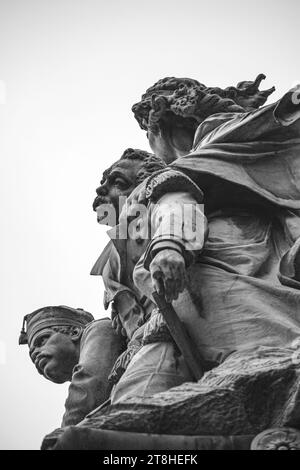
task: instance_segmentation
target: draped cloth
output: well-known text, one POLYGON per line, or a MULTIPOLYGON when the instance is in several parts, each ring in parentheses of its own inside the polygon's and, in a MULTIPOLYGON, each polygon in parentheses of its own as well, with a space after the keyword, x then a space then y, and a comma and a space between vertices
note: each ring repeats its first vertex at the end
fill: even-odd
MULTIPOLYGON (((298 258, 300 242, 300 186, 298 180, 300 168, 299 109, 291 103, 291 95, 286 95, 280 102, 246 114, 222 114, 212 116, 201 124, 196 133, 193 152, 171 164, 177 169, 185 172, 204 190, 208 235, 194 262, 188 269, 189 284, 185 290, 172 305, 186 326, 207 365, 217 366, 214 371, 206 373, 196 384, 180 386, 164 393, 173 383, 175 361, 171 343, 157 342, 143 345, 134 357, 114 391, 118 410, 124 405, 126 423, 122 429, 131 429, 137 426, 136 415, 140 416, 141 432, 174 432, 174 424, 179 422, 182 430, 183 416, 187 416, 187 434, 228 434, 228 423, 234 430, 233 434, 239 434, 240 428, 246 432, 248 422, 256 433, 270 425, 299 424, 299 385, 298 374, 293 382, 287 380, 280 369, 283 360, 293 364, 288 373, 298 364, 300 345, 300 272, 298 258), (288 388, 288 400, 275 406, 273 396, 277 399, 288 388), (155 388, 151 394, 146 386, 156 376, 155 388), (216 421, 212 409, 226 410, 216 421), (249 420, 242 419, 240 411, 249 410, 249 420), (166 364, 173 375, 159 369, 162 363, 166 364), (257 413, 251 411, 249 403, 259 404, 257 413), (168 411, 172 417, 169 429, 162 426, 169 422, 168 411), (210 428, 210 419, 215 420, 216 429, 210 428), (151 419, 156 410, 160 422, 151 419), (145 424, 153 421, 153 426, 145 431, 145 424), (187 404, 187 413, 182 412, 182 404, 187 404), (235 381, 243 390, 232 388, 235 381), (173 420, 179 409, 180 418, 173 420), (291 420, 286 419, 286 409, 291 420), (272 379, 266 382, 266 374, 272 379), (216 377, 215 381, 210 382, 211 377, 216 377), (129 418, 134 415, 135 423, 129 418), (223 396, 229 397, 225 403, 223 396)), ((145 257, 141 256, 134 268, 133 277, 134 284, 140 295, 150 299, 153 288, 145 257)), ((99 418, 100 426, 112 426, 116 410, 112 407, 99 418)), ((116 426, 120 429, 119 415, 116 426)), ((182 376, 182 381, 190 380, 182 376)))
MULTIPOLYGON (((300 140, 300 106, 292 102, 293 92, 289 92, 278 102, 249 113, 217 114, 209 117, 197 129, 192 152, 176 160, 171 166, 188 174, 204 192, 204 206, 208 223, 209 233, 197 262, 189 268, 189 286, 173 305, 178 314, 184 322, 205 360, 218 364, 233 352, 262 346, 283 348, 296 347, 300 337, 300 140), (213 207, 210 200, 214 199, 213 207)), ((135 269, 135 278, 137 285, 146 296, 151 294, 151 285, 148 274, 139 263, 135 269)))
POLYGON ((195 178, 195 173, 199 175, 211 175, 248 189, 277 205, 293 209, 300 209, 300 104, 292 104, 293 92, 289 92, 278 102, 264 107, 256 111, 248 113, 228 113, 212 115, 199 126, 196 132, 192 152, 186 156, 179 158, 171 166, 192 174, 195 178))

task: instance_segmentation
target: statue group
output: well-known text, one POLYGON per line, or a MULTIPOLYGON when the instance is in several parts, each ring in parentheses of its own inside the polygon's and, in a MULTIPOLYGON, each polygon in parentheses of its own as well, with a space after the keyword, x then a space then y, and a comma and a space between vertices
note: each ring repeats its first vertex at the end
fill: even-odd
POLYGON ((300 90, 296 86, 275 103, 265 104, 274 89, 259 90, 264 75, 259 75, 255 81, 241 82, 236 87, 212 88, 188 78, 163 78, 148 89, 132 110, 139 125, 145 131, 153 153, 130 148, 104 172, 93 205, 99 224, 109 225, 108 240, 90 274, 101 276, 105 285, 104 308, 110 310, 110 317, 96 320, 85 310, 62 306, 43 307, 25 316, 19 342, 29 346, 30 356, 40 374, 56 383, 71 381, 61 427, 44 438, 42 449, 293 449, 300 449, 300 90))

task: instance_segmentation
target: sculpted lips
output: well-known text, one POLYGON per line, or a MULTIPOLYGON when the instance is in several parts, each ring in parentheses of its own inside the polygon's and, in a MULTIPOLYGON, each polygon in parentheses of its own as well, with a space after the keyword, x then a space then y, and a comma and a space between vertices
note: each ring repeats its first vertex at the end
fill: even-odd
POLYGON ((38 371, 42 373, 44 368, 46 365, 50 357, 42 355, 38 355, 35 361, 35 365, 38 370, 38 371))

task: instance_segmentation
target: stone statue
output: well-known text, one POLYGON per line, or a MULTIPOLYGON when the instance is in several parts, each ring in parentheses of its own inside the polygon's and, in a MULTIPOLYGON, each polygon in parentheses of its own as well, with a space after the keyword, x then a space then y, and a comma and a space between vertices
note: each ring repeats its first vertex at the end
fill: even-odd
POLYGON ((203 191, 205 211, 209 229, 208 235, 197 263, 192 267, 194 284, 191 288, 194 302, 198 303, 199 316, 194 318, 191 330, 199 344, 202 354, 217 364, 234 351, 263 345, 281 347, 289 346, 299 338, 299 315, 298 310, 300 222, 300 187, 297 180, 300 162, 300 108, 297 89, 288 93, 277 103, 259 108, 274 89, 261 92, 258 88, 264 76, 260 75, 254 82, 242 82, 235 88, 231 87, 227 89, 209 88, 193 80, 169 78, 161 80, 147 91, 141 102, 133 106, 133 110, 142 128, 146 128, 150 144, 155 152, 164 159, 173 162, 170 167, 181 170, 193 179, 203 191), (199 329, 195 328, 195 323, 199 323, 199 329), (189 151, 186 156, 179 156, 189 151))
POLYGON ((165 161, 169 163, 182 156, 186 156, 192 149, 197 129, 199 125, 205 122, 207 131, 218 126, 222 123, 246 113, 250 113, 257 109, 265 103, 268 97, 275 89, 274 87, 268 90, 260 91, 259 86, 265 76, 261 73, 254 82, 241 82, 235 87, 230 87, 223 89, 216 87, 208 87, 194 79, 169 77, 160 80, 147 90, 142 96, 141 101, 132 106, 132 110, 141 128, 147 131, 147 136, 152 150, 165 161), (215 116, 212 120, 209 116, 215 116))
POLYGON ((144 271, 144 282, 159 290, 161 285, 167 301, 172 301, 184 290, 186 266, 192 264, 196 253, 202 246, 205 234, 204 217, 197 204, 202 200, 202 193, 189 178, 175 170, 165 171, 165 166, 161 160, 153 155, 137 149, 127 149, 116 163, 104 173, 101 186, 97 190, 97 196, 92 207, 97 211, 99 223, 106 223, 106 219, 101 216, 111 203, 116 215, 115 219, 118 225, 108 232, 112 240, 97 261, 92 271, 93 275, 102 275, 106 289, 105 298, 105 308, 113 301, 113 324, 121 329, 126 337, 128 344, 127 349, 118 360, 111 375, 111 380, 117 384, 112 392, 111 403, 121 402, 125 397, 150 396, 192 379, 186 365, 178 352, 165 324, 157 313, 156 305, 151 297, 142 294, 135 279, 136 271, 140 277, 139 269, 144 271), (185 205, 192 209, 189 215, 198 219, 199 227, 198 238, 193 239, 188 233, 193 231, 189 220, 182 220, 181 213, 185 205), (127 202, 120 213, 119 206, 119 199, 128 197, 127 202), (144 190, 147 194, 143 204, 137 202, 138 197, 144 190), (151 225, 151 235, 145 232, 151 225), (174 222, 169 224, 173 216, 174 222))
POLYGON ((39 373, 52 382, 57 383, 71 382, 67 399, 65 405, 65 412, 61 426, 68 426, 77 424, 91 411, 109 398, 110 388, 108 377, 112 367, 121 350, 121 343, 119 338, 113 330, 109 319, 94 320, 91 314, 81 309, 76 309, 65 306, 47 306, 39 309, 25 316, 20 337, 19 344, 28 344, 30 356, 39 373), (27 327, 25 332, 25 323, 27 327))
MULTIPOLYGON (((204 195, 204 205, 207 228, 197 249, 178 252, 185 260, 184 285, 171 282, 169 291, 163 275, 150 270, 155 256, 147 262, 147 253, 137 260, 133 270, 133 284, 140 294, 151 301, 153 289, 164 293, 185 325, 203 360, 205 373, 197 383, 189 381, 151 396, 123 395, 119 401, 93 415, 70 431, 75 440, 89 431, 98 443, 98 448, 111 448, 115 436, 122 431, 163 436, 171 447, 172 438, 181 438, 181 446, 192 436, 204 438, 205 444, 189 440, 189 446, 210 446, 219 448, 230 447, 234 438, 237 448, 250 445, 252 438, 268 428, 285 426, 299 429, 300 319, 300 270, 299 265, 300 227, 300 189, 298 181, 300 158, 300 110, 299 89, 293 89, 276 103, 262 107, 273 90, 259 91, 262 74, 253 82, 241 82, 238 86, 225 89, 207 87, 192 79, 165 78, 149 88, 133 109, 140 126, 146 130, 151 149, 170 166, 153 175, 128 196, 128 202, 146 199, 148 194, 159 194, 162 185, 169 181, 168 172, 178 172, 189 188, 193 183, 204 195), (228 436, 225 444, 218 436, 228 436), (192 257, 183 257, 184 252, 192 253, 192 257)), ((299 447, 299 433, 287 430, 282 436, 292 435, 293 448, 299 447)), ((131 361, 119 384, 134 364, 145 343, 131 361)), ((152 334, 159 332, 159 322, 152 321, 152 334)), ((149 246, 153 247, 154 237, 150 236, 149 246)))

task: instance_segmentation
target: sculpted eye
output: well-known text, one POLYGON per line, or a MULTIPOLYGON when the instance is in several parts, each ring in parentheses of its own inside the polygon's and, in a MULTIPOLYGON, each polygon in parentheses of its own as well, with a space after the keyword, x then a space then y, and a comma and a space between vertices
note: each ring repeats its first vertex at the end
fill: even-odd
POLYGON ((115 179, 114 183, 115 185, 120 187, 121 188, 127 188, 129 185, 129 183, 123 179, 118 177, 118 178, 115 179))
POLYGON ((46 335, 44 335, 38 338, 37 339, 35 342, 35 347, 40 347, 45 344, 50 335, 48 334, 46 335))

